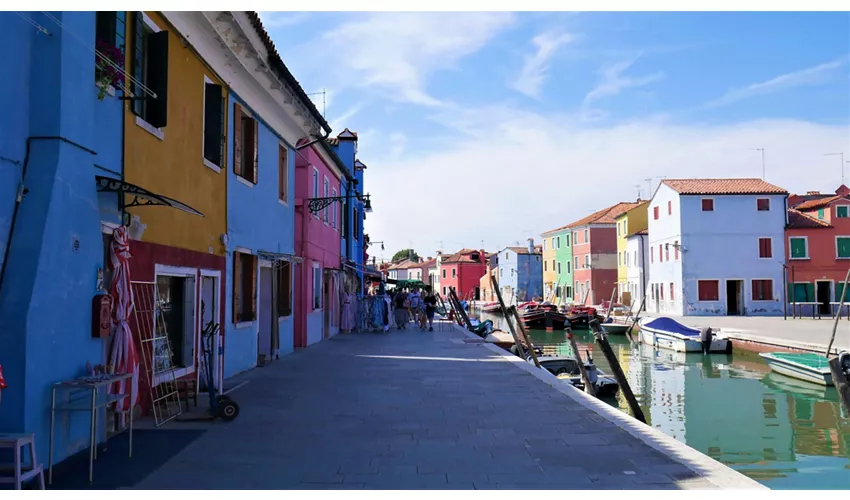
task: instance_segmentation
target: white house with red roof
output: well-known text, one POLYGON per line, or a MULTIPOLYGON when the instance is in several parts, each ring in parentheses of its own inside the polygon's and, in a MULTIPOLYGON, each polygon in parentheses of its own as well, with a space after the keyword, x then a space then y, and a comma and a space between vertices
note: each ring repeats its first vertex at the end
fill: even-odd
POLYGON ((650 314, 693 315, 782 315, 785 297, 783 282, 786 254, 784 241, 787 218, 788 191, 760 179, 664 179, 656 190, 648 207, 648 258, 649 274, 647 310, 650 314))

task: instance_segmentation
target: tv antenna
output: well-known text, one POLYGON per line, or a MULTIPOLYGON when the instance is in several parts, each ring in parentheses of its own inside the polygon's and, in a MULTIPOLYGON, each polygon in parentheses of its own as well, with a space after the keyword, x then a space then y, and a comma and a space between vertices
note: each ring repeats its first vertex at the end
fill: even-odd
POLYGON ((639 201, 641 198, 642 188, 641 190, 640 184, 635 185, 634 186, 637 190, 637 197, 639 201))
POLYGON ((326 118, 326 89, 323 88, 321 92, 308 93, 307 96, 322 95, 322 103, 323 107, 322 110, 322 114, 323 118, 326 118))

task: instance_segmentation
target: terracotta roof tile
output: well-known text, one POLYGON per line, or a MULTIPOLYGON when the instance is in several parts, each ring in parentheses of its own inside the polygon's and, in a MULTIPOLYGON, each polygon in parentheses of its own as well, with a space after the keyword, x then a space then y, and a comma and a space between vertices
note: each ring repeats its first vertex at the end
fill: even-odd
MULTIPOLYGON (((527 247, 514 246, 506 247, 506 249, 512 250, 514 252, 521 255, 525 255, 532 254, 527 247)), ((541 252, 539 250, 538 252, 538 247, 535 247, 535 252, 532 253, 537 254, 541 252)))
POLYGON ((800 211, 811 210, 820 208, 826 206, 835 201, 845 197, 835 195, 823 198, 815 199, 811 199, 798 204, 792 208, 800 211))
POLYGON ((726 195, 749 194, 788 194, 787 190, 771 184, 761 179, 753 178, 730 178, 726 179, 665 179, 661 182, 680 194, 691 195, 726 195))
POLYGON ((795 209, 788 209, 788 216, 789 220, 788 227, 790 229, 815 228, 828 228, 832 226, 825 221, 818 219, 795 209))
POLYGON ((471 249, 463 249, 443 260, 443 263, 471 263, 484 262, 487 257, 485 253, 484 259, 479 258, 479 260, 472 260, 471 255, 475 253, 481 253, 477 250, 471 249))
POLYGON ((564 227, 565 228, 572 228, 579 227, 591 224, 616 224, 615 217, 637 206, 642 202, 621 202, 614 205, 598 211, 584 218, 578 220, 564 227))
POLYGON ((643 229, 627 235, 627 237, 629 237, 637 235, 648 235, 648 229, 643 229))

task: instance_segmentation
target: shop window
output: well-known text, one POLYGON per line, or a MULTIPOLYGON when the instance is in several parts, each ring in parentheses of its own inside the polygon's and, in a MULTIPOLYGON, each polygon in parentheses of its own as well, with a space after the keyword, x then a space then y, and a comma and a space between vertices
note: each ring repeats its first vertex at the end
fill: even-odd
POLYGON ((256 320, 257 300, 257 257, 249 253, 238 252, 234 252, 233 273, 233 319, 235 323, 250 322, 256 320))
POLYGON ((234 173, 239 177, 253 184, 258 184, 258 123, 239 103, 234 103, 234 140, 233 165, 234 173))
POLYGON ((136 81, 132 86, 134 97, 132 108, 132 112, 154 128, 163 128, 167 123, 169 33, 158 29, 150 23, 142 12, 133 13, 134 23, 132 62, 131 66, 133 77, 136 81), (157 96, 155 97, 146 92, 144 88, 157 96))
MULTIPOLYGON (((156 279, 161 315, 155 319, 157 323, 157 332, 161 332, 161 327, 165 328, 171 351, 171 356, 169 360, 171 367, 178 369, 194 366, 195 329, 194 325, 195 297, 195 278, 183 276, 158 275, 156 279)), ((156 356, 162 356, 167 354, 158 351, 156 356)), ((163 360, 158 360, 158 366, 163 366, 163 360)))

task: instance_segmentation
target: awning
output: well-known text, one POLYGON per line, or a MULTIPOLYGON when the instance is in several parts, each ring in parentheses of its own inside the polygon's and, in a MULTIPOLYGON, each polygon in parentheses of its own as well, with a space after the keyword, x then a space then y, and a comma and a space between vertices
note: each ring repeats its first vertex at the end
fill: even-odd
POLYGON ((181 202, 162 195, 155 194, 145 189, 129 183, 120 180, 102 176, 95 176, 98 192, 108 192, 123 193, 125 196, 125 202, 124 207, 145 206, 167 206, 184 212, 203 217, 203 214, 191 207, 181 202), (128 204, 127 201, 128 196, 134 198, 128 204))
POLYGON ((293 254, 283 253, 279 253, 264 251, 259 250, 257 253, 258 258, 274 262, 288 262, 296 264, 300 264, 302 262, 302 258, 293 254))

